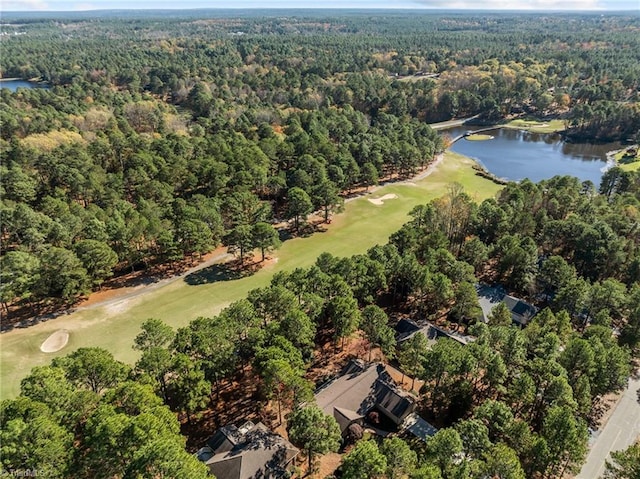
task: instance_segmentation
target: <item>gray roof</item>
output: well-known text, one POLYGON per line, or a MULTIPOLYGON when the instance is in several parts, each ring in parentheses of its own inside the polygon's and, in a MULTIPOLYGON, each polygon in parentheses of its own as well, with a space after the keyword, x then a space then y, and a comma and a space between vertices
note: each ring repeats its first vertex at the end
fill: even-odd
POLYGON ((475 338, 450 331, 448 331, 425 320, 423 326, 418 325, 416 322, 406 319, 402 319, 395 328, 398 333, 397 340, 400 343, 407 340, 417 333, 422 333, 430 344, 431 344, 440 338, 449 338, 464 344, 474 341, 475 338))
POLYGON ((395 327, 396 334, 399 340, 404 337, 407 337, 420 329, 420 327, 414 320, 404 318, 399 320, 395 327))
POLYGON ((343 431, 354 421, 365 416, 376 407, 386 414, 402 418, 415 404, 413 398, 397 388, 383 365, 378 362, 365 367, 362 363, 351 361, 342 375, 316 392, 315 399, 318 406, 327 414, 334 416, 338 421, 343 431))
POLYGON ((239 428, 234 425, 230 425, 222 427, 216 431, 212 437, 207 441, 207 445, 211 450, 213 454, 217 454, 231 450, 236 445, 240 442, 246 433, 255 426, 254 424, 249 421, 239 428))
POLYGON ((198 458, 207 464, 211 473, 218 479, 242 479, 275 478, 283 476, 287 464, 298 454, 299 450, 281 436, 270 431, 266 426, 261 423, 255 424, 248 422, 240 428, 228 427, 222 428, 206 443, 215 445, 219 443, 221 446, 215 452, 208 446, 199 451, 198 458), (231 449, 225 450, 229 441, 229 436, 236 442, 231 449), (227 438, 220 441, 222 435, 227 438))
POLYGON ((344 432, 352 423, 357 422, 359 423, 363 420, 364 416, 353 411, 345 409, 338 407, 333 407, 333 416, 338 423, 342 432, 344 432))
POLYGON ((500 302, 504 302, 511 312, 513 321, 521 325, 525 325, 539 311, 536 307, 518 298, 508 295, 501 286, 492 286, 481 284, 476 286, 479 303, 483 313, 483 321, 487 323, 492 311, 500 302))
POLYGON ((382 381, 378 380, 374 386, 376 391, 376 396, 375 407, 389 413, 397 418, 402 419, 415 408, 415 402, 412 397, 411 397, 396 387, 382 381))
POLYGON ((530 304, 524 301, 509 295, 505 295, 503 300, 510 310, 511 311, 513 320, 523 325, 527 323, 537 312, 537 308, 530 304))

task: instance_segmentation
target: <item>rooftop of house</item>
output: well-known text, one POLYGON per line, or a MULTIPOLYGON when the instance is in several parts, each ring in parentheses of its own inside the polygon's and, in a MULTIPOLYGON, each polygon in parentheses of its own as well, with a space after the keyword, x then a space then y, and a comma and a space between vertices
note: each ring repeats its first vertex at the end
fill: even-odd
POLYGON ((525 325, 538 311, 536 307, 518 298, 506 294, 505 290, 500 286, 491 286, 483 284, 476 285, 479 303, 483 314, 483 321, 487 323, 492 311, 500 302, 504 302, 511 312, 513 321, 521 325, 525 325))
POLYGON ((211 450, 213 454, 217 454, 229 451, 238 444, 242 442, 247 433, 256 427, 251 421, 249 421, 239 427, 232 425, 224 426, 217 430, 212 437, 207 440, 207 445, 211 450))
POLYGON ((405 341, 410 338, 415 334, 419 332, 423 334, 430 344, 431 344, 440 338, 447 337, 463 344, 467 344, 475 339, 475 338, 443 329, 427 321, 423 324, 419 324, 409 319, 401 319, 396 326, 397 340, 399 343, 405 341))
POLYGON ((198 452, 198 459, 207 464, 211 473, 218 479, 254 479, 268 477, 276 478, 285 475, 285 467, 300 451, 283 437, 272 432, 262 423, 254 424, 249 421, 238 428, 232 425, 221 428, 207 441, 207 445, 198 452))
POLYGON ((363 418, 374 409, 378 409, 396 422, 414 409, 415 402, 412 396, 398 388, 383 364, 377 363, 366 366, 361 361, 351 361, 347 366, 341 376, 320 388, 316 393, 315 398, 317 405, 326 413, 336 418, 343 432, 352 422, 363 418))

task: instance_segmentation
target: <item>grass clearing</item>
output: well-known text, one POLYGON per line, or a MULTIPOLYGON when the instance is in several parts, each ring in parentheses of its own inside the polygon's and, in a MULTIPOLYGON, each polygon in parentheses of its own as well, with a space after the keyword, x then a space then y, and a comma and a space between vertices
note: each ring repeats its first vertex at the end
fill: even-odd
POLYGON ((486 134, 472 134, 465 137, 464 138, 469 141, 485 141, 489 140, 494 139, 494 136, 486 134))
POLYGON ((621 164, 619 165, 623 170, 628 171, 639 171, 640 169, 640 160, 638 160, 632 163, 621 164))
POLYGON ((516 118, 502 127, 529 131, 535 133, 553 133, 563 131, 565 130, 564 120, 555 119, 545 122, 535 120, 517 119, 516 118))
POLYGON ((614 156, 617 164, 622 170, 627 171, 636 171, 640 170, 640 153, 636 146, 636 155, 637 156, 633 157, 627 154, 627 149, 621 150, 614 156))
MULTIPOLYGON (((190 285, 184 280, 175 281, 143 295, 98 308, 74 312, 28 328, 9 331, 0 335, 0 399, 15 397, 19 392, 20 381, 33 367, 48 364, 52 358, 65 355, 80 347, 102 347, 112 352, 116 358, 131 364, 135 362, 139 354, 131 348, 143 320, 153 317, 161 319, 175 328, 183 327, 198 316, 212 316, 232 302, 242 298, 252 289, 268 285, 274 272, 312 265, 321 252, 328 252, 337 256, 348 256, 364 252, 374 245, 386 243, 390 234, 399 229, 408 219, 407 214, 413 207, 445 194, 449 183, 456 182, 462 184, 466 192, 477 201, 493 196, 502 188, 487 179, 477 176, 472 168, 473 160, 452 152, 447 152, 444 161, 426 178, 410 184, 404 183, 389 184, 378 189, 373 196, 394 195, 398 197, 381 205, 374 205, 364 196, 347 203, 344 213, 335 216, 326 230, 306 238, 298 238, 286 241, 276 255, 279 261, 271 263, 253 275, 241 278, 190 285), (68 344, 60 351, 53 353, 43 353, 39 347, 51 334, 60 329, 69 331, 68 344)), ((212 271, 211 277, 220 278, 212 271)))

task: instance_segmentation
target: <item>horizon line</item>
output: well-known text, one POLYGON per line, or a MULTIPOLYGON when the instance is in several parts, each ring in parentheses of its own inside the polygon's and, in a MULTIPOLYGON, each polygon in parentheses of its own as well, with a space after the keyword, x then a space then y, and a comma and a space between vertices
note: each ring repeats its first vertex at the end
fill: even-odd
POLYGON ((449 8, 422 6, 402 7, 350 7, 334 6, 332 7, 196 7, 190 8, 178 7, 148 8, 142 7, 128 8, 124 7, 118 8, 107 8, 59 10, 40 9, 34 10, 16 10, 0 8, 0 13, 21 13, 28 14, 51 13, 79 13, 102 12, 169 12, 218 11, 334 11, 397 11, 408 12, 412 11, 469 12, 522 13, 592 13, 615 12, 624 12, 640 14, 640 10, 625 8, 598 7, 583 9, 541 9, 535 8, 527 9, 517 8, 513 9, 505 8, 449 8))

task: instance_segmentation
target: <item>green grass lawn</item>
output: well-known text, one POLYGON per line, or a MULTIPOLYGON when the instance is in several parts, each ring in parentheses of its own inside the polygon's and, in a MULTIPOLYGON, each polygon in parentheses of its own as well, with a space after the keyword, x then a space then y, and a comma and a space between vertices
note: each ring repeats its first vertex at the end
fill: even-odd
POLYGON ((618 165, 624 170, 627 171, 636 171, 640 170, 640 159, 632 163, 618 165))
POLYGON ((547 122, 543 122, 534 120, 516 119, 503 126, 509 128, 525 130, 537 133, 552 133, 565 130, 564 121, 555 119, 547 122))
POLYGON ((626 156, 626 149, 619 152, 614 156, 617 162, 617 166, 626 171, 636 171, 640 170, 640 154, 636 155, 635 160, 626 156))
POLYGON ((20 381, 35 366, 48 364, 53 357, 64 355, 80 347, 98 346, 110 350, 118 360, 134 363, 139 354, 132 349, 133 339, 138 333, 140 325, 147 318, 159 318, 176 328, 184 326, 198 316, 213 316, 230 303, 245 296, 249 290, 267 285, 275 272, 313 264, 318 255, 325 251, 342 257, 364 252, 376 244, 385 244, 390 234, 399 229, 408 219, 407 213, 414 207, 446 193, 447 184, 458 181, 475 200, 480 201, 497 193, 501 187, 478 176, 472 169, 473 161, 456 153, 447 153, 445 159, 430 176, 413 184, 392 184, 382 187, 369 197, 377 198, 389 193, 397 195, 396 199, 387 200, 378 207, 363 197, 347 203, 344 213, 336 216, 325 232, 317 233, 309 237, 286 241, 276 254, 277 260, 251 276, 237 279, 190 285, 182 279, 153 290, 146 294, 108 306, 76 312, 24 329, 17 329, 0 335, 0 399, 9 398, 18 395, 20 381), (59 329, 67 329, 70 333, 69 344, 58 353, 46 354, 40 351, 39 346, 50 334, 59 329))
POLYGON ((472 134, 467 136, 466 135, 465 139, 471 141, 485 141, 490 140, 494 138, 494 136, 486 134, 472 134))

